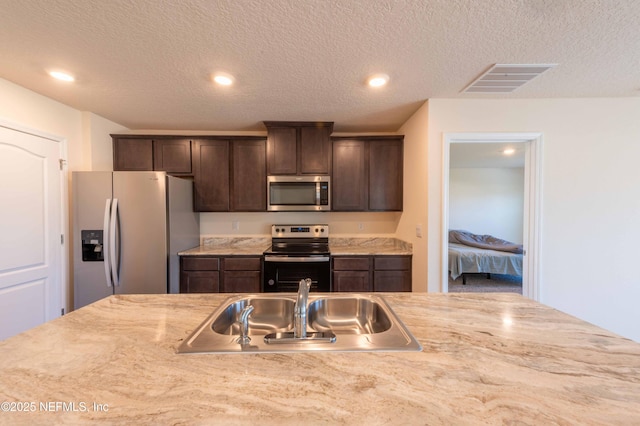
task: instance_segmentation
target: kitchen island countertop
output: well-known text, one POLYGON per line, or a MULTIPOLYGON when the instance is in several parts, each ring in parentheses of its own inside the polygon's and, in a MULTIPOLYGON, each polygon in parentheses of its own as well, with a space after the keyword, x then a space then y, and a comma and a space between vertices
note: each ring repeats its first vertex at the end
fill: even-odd
POLYGON ((514 294, 440 294, 388 293, 383 296, 423 346, 422 352, 255 354, 175 354, 176 347, 229 295, 213 294, 149 295, 111 296, 0 343, 0 424, 84 424, 93 420, 117 424, 426 424, 633 424, 640 422, 640 345, 553 309, 514 294))

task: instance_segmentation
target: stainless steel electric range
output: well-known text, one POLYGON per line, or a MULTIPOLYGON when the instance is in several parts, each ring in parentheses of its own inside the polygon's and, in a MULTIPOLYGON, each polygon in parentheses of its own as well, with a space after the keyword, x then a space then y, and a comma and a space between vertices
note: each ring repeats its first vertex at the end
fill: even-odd
POLYGON ((310 278, 312 282, 311 291, 320 292, 331 292, 330 254, 329 247, 329 225, 323 225, 272 225, 272 246, 264 252, 264 273, 263 292, 297 292, 300 280, 310 278))

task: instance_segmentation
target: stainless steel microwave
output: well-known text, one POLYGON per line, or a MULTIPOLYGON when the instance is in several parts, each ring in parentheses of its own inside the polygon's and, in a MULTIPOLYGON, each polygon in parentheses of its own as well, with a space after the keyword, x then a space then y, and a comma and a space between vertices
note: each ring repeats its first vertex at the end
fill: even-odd
POLYGON ((330 177, 324 175, 320 176, 267 176, 267 211, 329 211, 331 206, 330 197, 330 177))

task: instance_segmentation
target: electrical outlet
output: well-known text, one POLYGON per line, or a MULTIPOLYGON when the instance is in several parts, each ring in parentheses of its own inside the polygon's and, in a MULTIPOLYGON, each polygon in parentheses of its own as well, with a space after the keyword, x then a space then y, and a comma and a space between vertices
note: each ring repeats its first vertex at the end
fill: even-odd
POLYGON ((233 221, 232 224, 232 230, 239 230, 239 221, 233 221))
POLYGON ((422 226, 421 224, 417 224, 416 227, 416 237, 421 238, 422 238, 422 226))
POLYGON ((358 226, 358 230, 360 231, 364 230, 364 225, 363 223, 359 223, 358 226))

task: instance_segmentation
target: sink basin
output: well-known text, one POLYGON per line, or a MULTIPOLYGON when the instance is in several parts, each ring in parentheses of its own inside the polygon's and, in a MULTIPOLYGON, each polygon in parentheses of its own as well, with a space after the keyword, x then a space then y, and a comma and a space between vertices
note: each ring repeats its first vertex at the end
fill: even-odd
POLYGON ((307 312, 307 332, 314 336, 335 336, 329 340, 324 338, 303 340, 273 338, 273 336, 291 336, 293 329, 293 315, 296 293, 278 293, 276 294, 242 295, 230 297, 207 318, 177 349, 177 353, 271 353, 294 352, 343 351, 421 351, 421 346, 381 296, 377 294, 315 293, 309 296, 307 312), (243 309, 250 305, 255 307, 249 317, 249 343, 239 344, 240 329, 239 316, 243 309))
POLYGON ((240 336, 240 326, 238 320, 240 313, 245 307, 250 305, 255 308, 249 318, 249 329, 252 335, 263 335, 293 330, 293 312, 295 303, 294 299, 270 298, 246 298, 227 304, 225 308, 216 317, 211 325, 212 330, 218 334, 236 336, 240 336))
POLYGON ((310 303, 308 310, 308 321, 311 328, 317 331, 329 331, 335 334, 374 334, 384 332, 391 328, 392 322, 380 303, 367 298, 347 297, 339 298, 323 298, 310 303))

